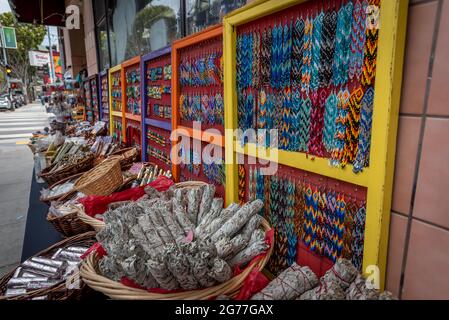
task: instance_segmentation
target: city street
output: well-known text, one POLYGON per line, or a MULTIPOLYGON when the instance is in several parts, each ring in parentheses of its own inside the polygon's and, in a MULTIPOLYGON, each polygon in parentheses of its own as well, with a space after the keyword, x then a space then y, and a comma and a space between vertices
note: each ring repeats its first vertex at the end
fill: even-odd
POLYGON ((48 119, 50 115, 45 112, 45 108, 39 103, 33 103, 19 108, 12 112, 0 112, 0 275, 7 272, 19 263, 21 257, 30 193, 30 188, 33 171, 33 156, 26 144, 33 131, 41 130, 48 125, 48 119))

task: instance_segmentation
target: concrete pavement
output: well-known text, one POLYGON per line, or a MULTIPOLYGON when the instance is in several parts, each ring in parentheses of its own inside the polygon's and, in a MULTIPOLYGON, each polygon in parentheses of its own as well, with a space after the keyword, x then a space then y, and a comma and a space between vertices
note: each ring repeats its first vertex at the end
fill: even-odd
POLYGON ((21 256, 29 202, 30 188, 33 171, 33 156, 26 144, 31 133, 48 125, 48 119, 51 114, 46 114, 45 109, 41 104, 34 103, 22 107, 12 112, 0 112, 0 276, 5 273, 11 270, 19 263, 21 256))

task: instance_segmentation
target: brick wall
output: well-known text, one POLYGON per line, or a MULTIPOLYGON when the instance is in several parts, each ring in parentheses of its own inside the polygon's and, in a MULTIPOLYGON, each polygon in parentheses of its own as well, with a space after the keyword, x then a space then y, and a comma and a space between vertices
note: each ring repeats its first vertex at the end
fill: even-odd
POLYGON ((410 0, 406 51, 396 165, 390 234, 387 280, 387 288, 405 299, 449 299, 449 278, 446 273, 449 268, 449 203, 447 194, 449 190, 449 167, 446 163, 449 159, 449 87, 445 78, 449 73, 449 43, 446 33, 449 28, 449 0, 410 0))

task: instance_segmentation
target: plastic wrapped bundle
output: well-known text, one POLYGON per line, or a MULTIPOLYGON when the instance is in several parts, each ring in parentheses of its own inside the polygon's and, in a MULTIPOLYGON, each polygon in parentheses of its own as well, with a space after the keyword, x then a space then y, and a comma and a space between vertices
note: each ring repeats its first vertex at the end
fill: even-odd
POLYGON ((314 287, 318 284, 318 280, 315 274, 307 267, 300 267, 295 263, 282 272, 279 276, 266 286, 263 290, 252 297, 251 300, 293 300, 314 287))
POLYGON ((265 240, 265 234, 262 230, 258 229, 253 234, 247 247, 241 251, 230 260, 229 263, 232 267, 239 265, 243 265, 251 261, 255 257, 266 251, 269 247, 265 240))
POLYGON ((367 286, 366 280, 359 274, 349 287, 346 293, 346 299, 349 300, 378 300, 379 298, 379 293, 376 289, 372 288, 369 288, 369 286, 367 286))
POLYGON ((159 257, 155 257, 148 259, 146 265, 148 270, 157 282, 161 288, 168 290, 174 290, 179 288, 179 284, 176 279, 170 271, 167 266, 165 261, 159 257))
POLYGON ((343 259, 339 259, 330 270, 329 269, 323 277, 322 276, 321 282, 331 283, 335 283, 339 285, 343 290, 346 290, 354 280, 359 273, 349 260, 343 259))
POLYGON ((263 206, 263 202, 260 200, 256 200, 251 202, 247 203, 242 207, 227 221, 212 235, 211 239, 214 243, 225 236, 231 237, 235 235, 251 218, 261 210, 263 206))

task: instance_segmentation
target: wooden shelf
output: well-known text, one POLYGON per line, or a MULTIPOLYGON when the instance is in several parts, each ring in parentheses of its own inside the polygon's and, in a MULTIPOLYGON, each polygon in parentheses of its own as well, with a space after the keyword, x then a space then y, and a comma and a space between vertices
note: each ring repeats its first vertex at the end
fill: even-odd
POLYGON ((139 122, 141 122, 141 115, 136 115, 129 113, 125 113, 125 117, 128 119, 139 122))

